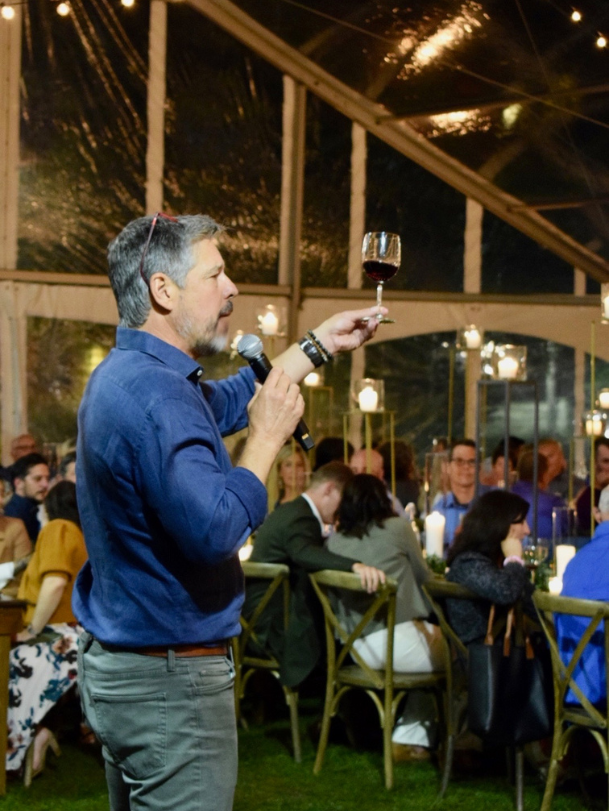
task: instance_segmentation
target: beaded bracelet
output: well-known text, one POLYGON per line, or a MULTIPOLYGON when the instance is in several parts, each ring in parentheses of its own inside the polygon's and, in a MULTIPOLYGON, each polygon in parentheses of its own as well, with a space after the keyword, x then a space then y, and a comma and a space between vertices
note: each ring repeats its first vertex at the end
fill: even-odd
POLYGON ((317 348, 322 356, 325 362, 333 361, 333 355, 323 344, 319 339, 313 332, 312 330, 308 330, 307 335, 317 348))

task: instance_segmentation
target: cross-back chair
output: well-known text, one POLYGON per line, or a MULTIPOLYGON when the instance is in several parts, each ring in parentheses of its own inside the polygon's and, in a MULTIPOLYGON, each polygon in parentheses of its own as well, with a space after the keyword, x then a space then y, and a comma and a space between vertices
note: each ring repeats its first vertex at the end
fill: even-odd
POLYGON ((374 595, 370 595, 370 603, 365 613, 352 631, 348 630, 338 617, 334 607, 334 600, 339 600, 341 590, 366 593, 357 574, 326 570, 309 575, 323 609, 327 647, 327 684, 321 733, 313 773, 318 774, 321 769, 328 741, 331 719, 336 713, 340 701, 346 692, 355 688, 362 689, 370 696, 376 706, 383 735, 384 776, 387 790, 393 787, 393 766, 391 740, 398 706, 408 691, 418 689, 440 690, 444 681, 444 673, 393 673, 393 644, 396 610, 396 581, 389 579, 374 595), (354 646, 355 642, 363 637, 369 622, 380 617, 386 618, 387 636, 387 651, 386 666, 384 670, 377 670, 367 665, 354 646))
POLYGON ((535 591, 534 601, 542 627, 547 638, 551 653, 554 688, 555 721, 551 757, 541 809, 546 811, 550 809, 557 780, 560 761, 567 751, 573 735, 577 730, 587 729, 599 745, 602 754, 605 772, 609 777, 609 722, 606 698, 603 706, 593 705, 581 690, 574 677, 586 647, 596 633, 600 631, 603 635, 605 673, 609 664, 609 602, 571 598, 535 591), (569 615, 590 619, 567 663, 561 656, 556 626, 556 618, 562 615, 569 615))
MULTIPOLYGON (((267 586, 252 613, 248 618, 240 616, 241 634, 233 640, 233 651, 235 662, 235 690, 237 719, 245 723, 241 715, 241 703, 249 680, 256 671, 265 671, 279 680, 280 663, 259 638, 257 631, 260 621, 272 600, 282 596, 284 629, 288 626, 290 599, 289 576, 290 571, 287 565, 243 561, 242 568, 247 582, 266 582, 267 586)), ((294 758, 297 763, 301 763, 301 748, 298 713, 298 692, 288 686, 281 684, 289 711, 294 758)))
MULTIPOLYGON (((441 579, 433 579, 424 584, 422 588, 439 623, 442 633, 446 673, 445 688, 445 757, 438 800, 442 798, 446 791, 451 777, 456 737, 464 729, 467 710, 468 676, 468 667, 469 655, 467 647, 461 640, 452 627, 447 617, 446 604, 447 599, 482 601, 481 597, 463 586, 441 579)), ((518 811, 523 810, 524 767, 524 755, 522 747, 515 747, 515 804, 518 811)), ((509 769, 513 768, 509 760, 509 769)))

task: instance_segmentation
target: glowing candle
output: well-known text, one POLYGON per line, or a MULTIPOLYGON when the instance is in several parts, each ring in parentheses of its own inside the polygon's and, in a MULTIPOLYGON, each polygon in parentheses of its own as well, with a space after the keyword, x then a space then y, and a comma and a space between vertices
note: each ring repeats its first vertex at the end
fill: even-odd
POLYGON ((321 383, 321 375, 317 372, 312 372, 305 376, 303 381, 306 386, 311 387, 318 387, 321 383))
POLYGON ((260 328, 263 335, 272 336, 277 335, 279 327, 279 320, 277 316, 274 312, 269 310, 264 315, 260 317, 260 328))
POLYGON ((426 538, 425 542, 426 548, 426 552, 428 556, 435 555, 442 558, 444 546, 444 539, 445 517, 436 510, 425 518, 425 526, 426 538))
POLYGON ((576 552, 575 546, 564 544, 560 544, 556 546, 556 577, 561 580, 563 579, 564 573, 568 563, 575 556, 576 552))
POLYGON ((517 378, 519 367, 518 361, 514 358, 510 357, 500 358, 497 365, 499 378, 508 380, 517 378))
POLYGON ((602 420, 590 418, 586 420, 585 426, 586 434, 589 436, 600 436, 603 432, 603 424, 602 420))
POLYGON ((358 397, 358 401, 361 411, 366 412, 372 412, 376 411, 378 404, 378 393, 370 386, 365 386, 359 394, 358 397))
POLYGON ((608 409, 609 407, 609 389, 602 389, 599 393, 599 404, 601 408, 608 409))
POLYGON ((480 333, 478 329, 474 327, 467 329, 463 332, 465 340, 467 349, 479 349, 481 345, 482 338, 480 333))
POLYGON ((548 588, 550 593, 556 595, 560 595, 563 586, 562 579, 558 577, 553 577, 548 580, 548 588))

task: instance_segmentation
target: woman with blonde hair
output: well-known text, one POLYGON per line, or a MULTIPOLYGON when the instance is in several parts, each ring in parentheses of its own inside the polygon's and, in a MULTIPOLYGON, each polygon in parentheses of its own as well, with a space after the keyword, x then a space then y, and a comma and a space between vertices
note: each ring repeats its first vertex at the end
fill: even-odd
POLYGON ((271 470, 267 484, 269 512, 281 504, 294 500, 306 490, 311 471, 308 457, 300 447, 292 441, 281 449, 271 470))

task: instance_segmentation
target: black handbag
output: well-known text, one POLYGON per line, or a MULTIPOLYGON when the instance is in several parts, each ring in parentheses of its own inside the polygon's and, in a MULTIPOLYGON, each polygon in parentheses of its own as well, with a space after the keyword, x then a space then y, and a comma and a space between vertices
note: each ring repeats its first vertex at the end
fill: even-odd
POLYGON ((489 742, 506 746, 513 745, 517 746, 547 737, 553 733, 553 719, 552 670, 549 652, 542 639, 525 635, 523 644, 516 644, 512 637, 514 629, 514 608, 508 612, 505 636, 496 643, 492 633, 495 611, 494 604, 490 611, 487 632, 484 642, 473 643, 469 646, 468 671, 469 696, 468 703, 468 729, 489 742))

